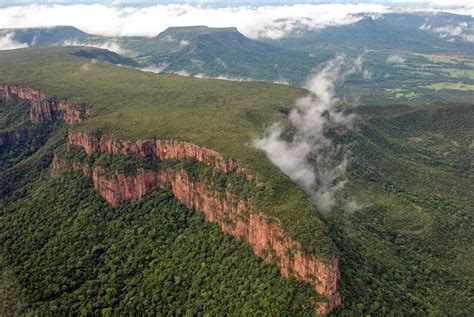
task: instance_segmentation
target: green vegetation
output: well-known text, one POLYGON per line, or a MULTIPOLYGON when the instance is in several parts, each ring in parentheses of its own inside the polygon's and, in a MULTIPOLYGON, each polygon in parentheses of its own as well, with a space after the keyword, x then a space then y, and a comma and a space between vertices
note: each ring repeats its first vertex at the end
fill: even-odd
MULTIPOLYGON (((474 146, 472 91, 430 90, 422 87, 438 82, 456 84, 460 79, 438 80, 449 69, 465 69, 469 59, 449 63, 428 61, 427 57, 406 53, 404 65, 388 65, 385 61, 394 51, 373 51, 372 80, 376 81, 391 73, 372 93, 372 103, 352 109, 357 115, 355 127, 347 137, 333 139, 338 144, 345 147, 351 155, 346 189, 338 194, 338 208, 326 219, 327 231, 298 187, 281 174, 250 142, 270 123, 283 119, 296 98, 304 95, 306 91, 282 85, 228 82, 143 73, 74 56, 75 48, 46 48, 0 53, 0 83, 28 85, 92 110, 92 118, 72 128, 90 133, 110 133, 118 139, 169 138, 192 142, 220 152, 227 158, 236 158, 265 184, 265 200, 258 203, 262 210, 281 219, 288 235, 301 242, 307 252, 326 255, 335 253, 331 237, 339 250, 343 303, 331 316, 469 316, 474 309, 473 209, 472 166, 474 146), (392 104, 381 96, 388 93, 400 103, 417 93, 430 103, 392 104), (442 102, 453 96, 471 101, 467 103, 442 102)), ((65 128, 58 123, 41 126, 29 124, 26 118, 28 103, 0 104, 0 133, 31 129, 24 141, 0 148, 3 164, 0 173, 0 297, 0 314, 6 310, 43 315, 102 314, 180 314, 308 315, 317 299, 309 287, 280 277, 276 268, 256 259, 246 245, 223 235, 215 225, 204 222, 202 215, 184 208, 165 191, 155 191, 139 202, 110 207, 101 199, 88 180, 77 174, 68 174, 52 180, 47 175, 52 153, 58 150, 64 157, 131 173, 138 168, 157 169, 171 166, 185 169, 194 178, 205 179, 224 188, 237 184, 233 189, 241 195, 255 194, 253 184, 232 173, 220 173, 193 160, 170 162, 105 154, 86 156, 82 150, 64 151, 65 128)), ((350 95, 374 88, 359 78, 350 78, 343 88, 350 95)))
POLYGON ((135 58, 145 65, 157 65, 167 72, 184 72, 195 75, 202 75, 214 77, 220 76, 233 78, 239 80, 256 80, 286 82, 302 84, 309 71, 325 59, 318 58, 310 58, 306 54, 277 47, 273 45, 250 39, 241 34, 236 28, 210 28, 203 26, 193 27, 170 27, 153 39, 124 39, 122 43, 127 49, 137 52, 135 58))
POLYGON ((169 160, 161 160, 151 157, 141 158, 139 159, 129 155, 113 155, 110 153, 95 153, 91 155, 87 155, 83 149, 68 149, 65 145, 55 151, 56 155, 65 161, 69 170, 75 162, 94 168, 98 166, 104 170, 106 176, 111 176, 115 171, 127 175, 136 175, 139 169, 157 171, 157 172, 171 169, 177 172, 183 169, 192 181, 203 182, 212 189, 224 194, 227 192, 232 193, 236 200, 250 200, 257 204, 264 204, 268 196, 268 189, 264 186, 258 186, 254 180, 247 180, 246 177, 235 172, 229 172, 225 173, 192 158, 177 161, 169 160))
POLYGON ((419 94, 413 91, 410 91, 399 88, 394 88, 396 89, 387 89, 385 90, 393 94, 395 94, 394 95, 396 99, 403 98, 410 100, 416 99, 419 95, 419 94))
MULTIPOLYGON (((167 191, 156 191, 137 203, 123 203, 116 207, 109 206, 93 188, 89 180, 77 173, 69 173, 57 178, 48 178, 52 147, 45 146, 29 159, 21 161, 0 174, 0 183, 10 182, 10 190, 0 196, 0 313, 5 316, 18 315, 172 315, 176 314, 191 315, 201 314, 216 315, 232 314, 241 315, 307 315, 312 313, 319 299, 311 286, 281 277, 277 266, 266 264, 254 254, 245 242, 235 240, 221 232, 217 225, 206 222, 202 214, 188 209, 181 205, 167 191), (12 175, 18 178, 12 183, 12 175)), ((18 145, 18 153, 28 150, 18 145)), ((61 130, 56 132, 63 137, 61 130)))
POLYGON ((427 54, 448 55, 452 54, 469 56, 472 52, 472 44, 467 41, 450 42, 446 38, 442 38, 434 32, 420 29, 421 25, 428 23, 434 26, 444 26, 457 23, 472 23, 472 17, 444 13, 434 14, 421 12, 412 14, 402 13, 385 14, 383 18, 377 19, 366 17, 357 22, 341 26, 331 27, 313 30, 305 30, 277 40, 265 40, 268 42, 282 47, 310 53, 318 53, 320 49, 336 51, 336 52, 374 50, 395 50, 427 54))
POLYGON ((227 158, 236 158, 266 185, 268 196, 256 207, 261 211, 281 220, 283 228, 290 238, 300 242, 304 251, 327 259, 336 252, 325 227, 301 189, 282 173, 266 158, 265 154, 252 146, 253 139, 262 134, 266 126, 284 117, 285 110, 291 107, 297 98, 304 95, 305 91, 288 86, 249 82, 231 82, 219 80, 206 80, 167 74, 153 74, 102 63, 90 64, 87 70, 83 67, 89 60, 71 55, 77 49, 53 47, 55 48, 27 49, 0 53, 0 82, 4 84, 21 84, 42 90, 49 95, 67 99, 74 105, 90 107, 91 117, 84 124, 75 125, 74 129, 91 133, 109 133, 116 139, 131 140, 154 138, 173 139, 194 143, 217 151, 227 158))
POLYGON ((33 28, 0 29, 0 34, 5 33, 12 33, 16 42, 22 43, 26 43, 30 46, 38 46, 63 45, 66 41, 73 42, 82 42, 96 40, 105 40, 105 38, 85 33, 74 27, 70 26, 55 26, 57 27, 33 28))
POLYGON ((454 90, 469 91, 474 91, 474 85, 471 85, 460 83, 440 82, 442 83, 435 83, 424 87, 427 87, 425 88, 436 90, 436 91, 444 89, 454 90))
POLYGON ((122 56, 116 53, 108 51, 108 50, 92 48, 85 49, 80 49, 74 52, 73 55, 80 57, 101 61, 124 66, 137 67, 140 65, 136 61, 130 58, 122 56))
MULTIPOLYGON (((28 43, 32 46, 61 45, 66 41, 78 45, 100 45, 109 40, 120 46, 128 57, 100 52, 98 59, 112 63, 144 68, 148 70, 199 76, 228 78, 236 80, 259 80, 267 82, 278 82, 301 86, 320 64, 342 53, 353 60, 363 56, 363 72, 349 76, 341 89, 347 101, 366 104, 388 99, 394 102, 412 102, 421 103, 441 100, 445 101, 468 102, 472 99, 468 89, 460 93, 459 87, 464 88, 474 85, 474 62, 471 43, 458 37, 454 41, 441 37, 432 30, 419 29, 421 25, 428 23, 433 28, 449 25, 472 24, 472 17, 451 14, 411 13, 384 14, 383 19, 363 18, 356 23, 313 30, 300 30, 280 39, 249 39, 233 28, 211 28, 204 26, 170 27, 154 38, 136 37, 106 38, 84 33, 72 27, 60 27, 44 29, 20 29, 15 32, 15 41, 28 43), (437 83, 448 83, 449 89, 435 89, 437 83), (401 88, 404 92, 392 93, 392 91, 401 88), (401 57, 391 61, 390 56, 401 57), (33 43, 34 36, 41 40, 33 43), (452 84, 463 83, 457 87, 452 84)), ((83 57, 94 58, 88 49, 83 57)), ((469 36, 473 31, 465 27, 464 33, 469 36)))
POLYGON ((474 80, 474 70, 459 69, 455 68, 447 68, 449 69, 444 69, 444 71, 454 78, 466 78, 472 80, 474 80))
POLYGON ((351 153, 350 182, 345 193, 341 193, 341 204, 355 200, 357 208, 352 214, 342 210, 334 213, 329 221, 337 245, 341 252, 341 264, 343 305, 332 315, 337 316, 370 315, 375 316, 397 315, 414 316, 468 316, 473 311, 474 271, 473 226, 474 222, 472 172, 473 150, 470 146, 474 137, 471 126, 474 119, 474 106, 465 104, 438 105, 432 104, 426 107, 386 106, 381 105, 359 108, 359 127, 349 143, 351 153))

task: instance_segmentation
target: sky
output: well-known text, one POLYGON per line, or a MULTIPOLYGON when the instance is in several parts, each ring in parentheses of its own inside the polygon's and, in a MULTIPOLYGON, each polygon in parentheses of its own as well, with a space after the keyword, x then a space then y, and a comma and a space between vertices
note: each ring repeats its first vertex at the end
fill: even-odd
MULTIPOLYGON (((32 2, 27 0, 0 0, 0 28, 50 27, 60 25, 69 25, 91 34, 107 36, 154 36, 171 26, 206 25, 212 27, 237 27, 240 32, 251 38, 265 38, 278 39, 299 28, 312 29, 319 29, 331 26, 346 25, 354 23, 365 17, 380 18, 386 13, 421 9, 435 11, 443 10, 449 12, 474 16, 474 0, 402 0, 388 0, 377 3, 369 0, 359 3, 349 0, 315 4, 323 1, 281 1, 289 4, 264 4, 258 0, 259 5, 241 4, 249 0, 227 0, 179 1, 182 3, 164 4, 170 1, 149 1, 147 5, 133 6, 125 2, 131 0, 97 1, 80 0, 81 4, 73 0, 36 1, 32 4, 17 4, 21 2, 32 2), (229 5, 217 5, 225 2, 229 5)), ((140 0, 133 3, 143 2, 147 0, 140 0)), ((449 27, 460 28, 458 25, 449 27)), ((453 29, 455 33, 459 29, 453 29)), ((270 0, 275 2, 280 0, 270 0)))
POLYGON ((176 4, 211 5, 250 5, 273 4, 299 4, 344 3, 380 3, 394 5, 405 5, 409 4, 414 5, 425 5, 445 7, 456 6, 473 7, 474 5, 472 0, 367 0, 363 1, 347 0, 257 0, 173 0, 0 0, 0 4, 5 6, 19 4, 53 4, 57 3, 64 4, 92 4, 97 3, 102 4, 127 5, 142 5, 165 4, 175 3, 176 4))

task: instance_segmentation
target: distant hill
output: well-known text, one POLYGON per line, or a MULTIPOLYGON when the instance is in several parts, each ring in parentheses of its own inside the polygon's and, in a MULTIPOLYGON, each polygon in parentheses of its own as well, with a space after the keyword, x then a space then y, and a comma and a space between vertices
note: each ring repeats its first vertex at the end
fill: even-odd
POLYGON ((185 72, 193 75, 200 74, 214 77, 221 76, 244 79, 252 79, 270 81, 286 81, 299 84, 306 76, 309 70, 319 64, 323 60, 316 58, 311 58, 306 55, 247 38, 235 28, 211 28, 204 26, 195 26, 191 27, 172 27, 167 29, 154 38, 130 41, 124 46, 139 53, 137 57, 141 62, 158 66, 166 72, 185 72))
POLYGON ((471 17, 445 13, 393 13, 375 17, 362 17, 359 22, 343 26, 335 26, 317 30, 300 29, 279 40, 256 40, 246 37, 235 28, 212 28, 204 26, 171 27, 154 37, 123 37, 113 38, 90 35, 73 27, 63 26, 48 28, 22 29, 0 29, 0 34, 9 34, 13 41, 31 46, 67 45, 72 46, 93 46, 126 55, 128 59, 123 59, 116 55, 107 55, 101 51, 100 58, 91 57, 112 63, 144 68, 157 72, 174 73, 199 77, 212 77, 235 80, 252 80, 287 83, 302 86, 314 69, 337 54, 343 54, 353 59, 363 57, 363 70, 345 79, 345 93, 349 101, 374 102, 381 98, 389 98, 397 101, 418 99, 431 100, 439 99, 455 101, 466 101, 471 99, 469 92, 473 86, 472 53, 474 49, 472 41, 474 37, 473 29, 474 21, 471 17), (461 86, 462 90, 452 89, 461 86))
POLYGON ((72 54, 79 57, 81 57, 96 60, 109 63, 118 65, 134 67, 138 67, 140 65, 136 61, 131 58, 103 49, 88 47, 89 48, 80 49, 72 54))
POLYGON ((57 27, 43 28, 29 28, 7 29, 0 29, 0 35, 9 34, 13 34, 12 40, 21 43, 25 43, 29 46, 37 47, 55 45, 62 45, 66 42, 72 42, 98 40, 104 40, 104 38, 83 32, 76 28, 71 26, 55 26, 57 27))
POLYGON ((385 49, 392 50, 407 50, 426 53, 441 52, 446 52, 471 55, 473 51, 473 44, 460 36, 449 36, 448 33, 456 34, 462 30, 466 36, 473 35, 468 26, 474 22, 472 17, 443 13, 435 14, 427 13, 419 13, 417 14, 386 14, 378 18, 366 17, 356 23, 343 26, 330 27, 319 30, 300 30, 297 34, 293 34, 278 40, 269 40, 265 42, 285 48, 307 52, 317 51, 321 49, 338 50, 364 50, 368 49, 379 50, 385 49))
MULTIPOLYGON (((433 102, 418 105, 412 102, 395 103, 381 95, 376 104, 346 108, 355 114, 354 127, 345 136, 327 131, 326 136, 349 155, 346 186, 336 195, 337 207, 322 220, 300 188, 272 164, 263 152, 249 145, 272 122, 285 123, 290 105, 308 92, 286 85, 191 78, 169 74, 154 74, 85 59, 114 53, 102 50, 67 47, 48 47, 0 51, 0 258, 0 316, 33 315, 177 315, 310 316, 316 305, 324 304, 312 285, 330 294, 342 294, 342 303, 328 316, 469 316, 474 309, 473 230, 472 175, 474 106, 471 98, 468 103, 443 102, 438 94, 433 102), (281 277, 280 272, 291 274, 313 270, 304 281, 281 277), (262 245, 262 253, 253 252, 262 245)), ((422 66, 440 71, 465 72, 470 59, 443 55, 416 55, 392 68, 412 74, 422 66)), ((416 86, 416 79, 410 74, 396 82, 416 86)), ((450 87, 454 82, 438 83, 435 89, 450 87)), ((398 89, 394 96, 419 92, 398 89)))

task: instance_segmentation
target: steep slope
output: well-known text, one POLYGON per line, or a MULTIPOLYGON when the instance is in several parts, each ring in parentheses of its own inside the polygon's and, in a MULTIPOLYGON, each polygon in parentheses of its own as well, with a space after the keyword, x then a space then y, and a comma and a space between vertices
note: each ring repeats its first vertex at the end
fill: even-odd
POLYGON ((343 197, 349 197, 350 204, 343 206, 341 212, 333 214, 330 221, 336 243, 341 251, 341 290, 344 302, 334 314, 338 316, 357 315, 401 315, 468 316, 473 309, 474 272, 473 261, 473 227, 474 222, 472 169, 474 156, 472 123, 474 119, 474 104, 434 103, 417 107, 379 103, 373 106, 361 106, 356 110, 359 117, 358 128, 348 144, 352 158, 349 170, 349 184, 343 197))
POLYGON ((64 120, 72 124, 68 139, 69 150, 62 154, 58 152, 53 168, 56 174, 62 170, 79 171, 92 178, 94 186, 110 204, 116 205, 120 202, 142 198, 153 189, 169 189, 177 199, 188 207, 204 213, 208 221, 217 223, 223 231, 240 240, 246 241, 257 255, 269 263, 275 263, 283 276, 295 278, 312 286, 325 300, 318 305, 317 312, 326 313, 341 302, 337 287, 339 276, 336 250, 322 222, 299 188, 272 166, 261 152, 245 144, 251 141, 252 134, 263 130, 265 122, 272 117, 281 116, 279 110, 305 92, 290 87, 261 84, 232 83, 223 81, 194 79, 173 75, 153 75, 100 63, 91 64, 88 60, 73 56, 74 49, 49 48, 38 50, 25 50, 3 53, 0 65, 1 81, 6 84, 2 98, 9 103, 16 98, 29 100, 33 106, 30 111, 33 122, 64 120), (141 167, 120 164, 122 155, 149 163, 141 167), (85 154, 74 158, 69 165, 61 162, 74 148, 82 148, 85 154), (96 155, 112 155, 114 162, 102 167, 103 160, 96 155), (34 70, 39 61, 49 72, 40 74, 34 70), (84 110, 85 115, 73 116, 74 120, 67 120, 72 112, 84 110), (189 169, 182 162, 195 161, 189 169), (7 65, 19 57, 13 68, 7 65), (222 113, 216 111, 216 107, 222 107, 222 113), (239 94, 239 100, 232 94, 239 94))
POLYGON ((0 314, 4 316, 29 315, 72 315, 83 313, 95 315, 108 314, 197 314, 205 312, 216 315, 229 313, 243 315, 275 312, 310 315, 320 300, 312 287, 280 276, 278 267, 267 264, 255 257, 246 243, 237 241, 221 232, 217 226, 207 223, 201 213, 190 210, 181 204, 168 191, 155 191, 140 201, 112 207, 99 196, 88 179, 76 173, 65 173, 53 178, 49 177, 52 151, 64 143, 64 128, 59 121, 48 121, 32 125, 27 112, 29 103, 0 102, 1 119, 8 117, 8 122, 1 122, 0 129, 28 126, 32 133, 20 140, 11 139, 0 146, 1 163, 0 178, 0 229, 0 314))

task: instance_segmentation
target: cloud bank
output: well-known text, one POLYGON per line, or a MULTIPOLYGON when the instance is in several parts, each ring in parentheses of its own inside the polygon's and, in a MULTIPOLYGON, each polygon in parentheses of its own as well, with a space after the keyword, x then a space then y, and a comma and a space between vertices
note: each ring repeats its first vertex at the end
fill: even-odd
POLYGON ((0 34, 0 50, 10 50, 15 49, 28 47, 28 43, 20 43, 14 40, 14 32, 4 34, 0 34))
POLYGON ((120 7, 97 4, 87 5, 77 4, 73 5, 31 5, 0 8, 0 28, 49 27, 59 25, 71 25, 91 34, 107 36, 155 36, 170 26, 206 25, 212 27, 224 27, 235 26, 245 35, 252 38, 268 38, 277 39, 301 28, 310 29, 318 29, 330 26, 345 25, 357 22, 365 16, 378 17, 382 14, 390 12, 389 7, 378 4, 322 4, 318 5, 304 4, 273 6, 258 6, 208 7, 194 6, 182 4, 166 5, 157 5, 145 7, 120 7))
MULTIPOLYGON (((236 77, 220 75, 218 76, 214 76, 208 75, 204 73, 199 73, 193 74, 185 70, 178 70, 168 69, 169 64, 159 64, 145 67, 137 68, 136 69, 146 72, 157 73, 169 73, 189 77, 194 77, 204 79, 216 79, 230 81, 245 82, 250 81, 254 82, 259 80, 248 77, 236 77)), ((283 79, 274 81, 272 83, 284 85, 289 85, 289 82, 283 79)))
POLYGON ((61 45, 66 46, 81 46, 99 48, 104 49, 120 54, 125 54, 126 52, 118 43, 112 40, 100 42, 87 42, 72 40, 67 40, 61 45))
POLYGON ((348 156, 342 153, 343 149, 335 145, 327 135, 327 129, 336 128, 346 129, 352 127, 353 115, 347 115, 335 108, 339 100, 336 95, 335 88, 336 82, 340 81, 349 75, 362 71, 362 57, 349 63, 344 56, 337 56, 336 58, 326 63, 320 71, 312 75, 305 86, 312 94, 298 100, 295 108, 291 112, 288 119, 291 130, 295 132, 290 139, 283 137, 285 128, 281 125, 277 124, 268 129, 262 138, 255 140, 255 146, 265 151, 269 159, 294 181, 300 185, 310 195, 320 212, 326 213, 335 205, 335 194, 344 187, 346 180, 345 175, 348 162, 348 156))
POLYGON ((444 25, 446 26, 439 26, 435 27, 428 23, 425 23, 418 28, 421 30, 430 31, 435 33, 439 35, 439 37, 444 38, 451 41, 455 39, 458 39, 469 42, 474 43, 474 35, 472 32, 473 26, 466 22, 461 22, 463 23, 444 25))

